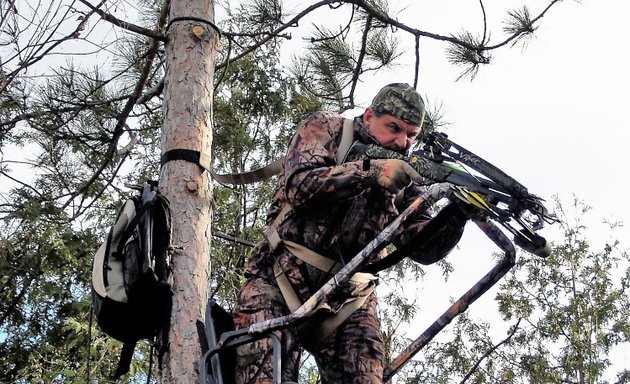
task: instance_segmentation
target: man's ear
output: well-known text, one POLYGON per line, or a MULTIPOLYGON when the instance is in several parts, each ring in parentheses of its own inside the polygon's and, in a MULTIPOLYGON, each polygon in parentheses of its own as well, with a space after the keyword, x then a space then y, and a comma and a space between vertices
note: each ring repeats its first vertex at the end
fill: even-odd
POLYGON ((363 116, 363 122, 366 126, 367 128, 369 125, 369 121, 373 118, 375 114, 371 106, 365 109, 363 116))

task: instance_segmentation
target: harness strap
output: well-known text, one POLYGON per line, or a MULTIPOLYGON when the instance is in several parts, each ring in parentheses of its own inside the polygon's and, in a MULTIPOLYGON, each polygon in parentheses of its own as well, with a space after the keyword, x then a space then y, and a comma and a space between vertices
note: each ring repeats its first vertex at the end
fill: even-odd
MULTIPOLYGON (((376 288, 376 284, 369 288, 364 296, 350 297, 333 316, 328 317, 322 321, 313 328, 309 328, 309 332, 301 335, 304 342, 311 345, 316 345, 327 337, 353 313, 361 307, 376 288)), ((313 251, 299 244, 285 240, 283 243, 288 250, 295 256, 303 261, 324 272, 333 274, 341 268, 340 264, 313 251)), ((273 266, 274 275, 278 286, 290 312, 294 312, 303 304, 291 284, 282 268, 276 260, 273 266)), ((350 280, 357 283, 367 284, 373 281, 377 280, 377 276, 369 273, 359 272, 353 275, 350 280)))
POLYGON ((343 121, 342 137, 336 153, 336 160, 337 164, 342 164, 345 160, 348 154, 350 148, 353 142, 354 136, 353 119, 344 118, 343 121))
POLYGON ((296 293, 278 262, 276 261, 273 266, 274 275, 279 288, 286 303, 291 313, 295 312, 302 304, 296 293))
MULTIPOLYGON (((264 235, 268 242, 271 251, 274 252, 283 241, 280 237, 277 230, 280 224, 291 210, 291 206, 287 203, 285 203, 282 209, 268 228, 264 231, 264 235)), ((346 157, 353 142, 354 137, 353 120, 344 118, 343 121, 342 136, 336 155, 337 164, 342 164, 346 157)), ((322 269, 327 272, 328 272, 328 269, 322 269)), ((229 175, 220 175, 224 177, 229 175)), ((285 158, 278 160, 277 161, 283 160, 285 158)), ((296 244, 296 246, 301 246, 296 244)))
MULTIPOLYGON (((306 263, 326 273, 335 274, 341 269, 342 265, 334 260, 325 257, 300 244, 286 240, 282 240, 278 232, 278 227, 292 208, 287 202, 272 223, 264 232, 271 251, 275 252, 278 248, 282 244, 295 256, 306 263)), ((313 329, 309 329, 308 334, 303 334, 302 338, 312 345, 314 345, 323 340, 354 312, 363 305, 367 298, 374 290, 376 285, 370 288, 365 296, 349 298, 335 314, 325 319, 313 329)), ((292 313, 303 305, 281 267, 276 261, 273 266, 274 276, 287 306, 292 313)), ((344 118, 343 123, 341 140, 338 146, 335 159, 337 164, 342 164, 346 158, 354 138, 353 120, 344 118)), ((350 280, 359 283, 368 283, 378 278, 374 275, 367 273, 358 273, 352 276, 350 280)))
MULTIPOLYGON (((170 161, 181 160, 197 164, 205 170, 208 171, 213 179, 222 184, 240 185, 253 183, 265 180, 280 173, 283 165, 284 157, 276 160, 263 167, 246 172, 226 174, 217 174, 212 169, 211 158, 205 153, 199 151, 188 149, 171 149, 161 155, 161 166, 170 161)), ((342 164, 346 157, 352 144, 354 135, 353 124, 353 120, 345 118, 343 120, 342 138, 338 147, 336 159, 337 164, 342 164)))
POLYGON ((335 315, 324 320, 317 325, 312 333, 306 333, 303 337, 303 341, 311 345, 315 345, 324 340, 349 317, 364 304, 376 288, 376 285, 373 285, 365 296, 361 296, 354 298, 343 305, 335 315))
POLYGON ((287 214, 291 211, 291 207, 287 202, 281 210, 272 223, 263 233, 268 242, 270 250, 273 252, 275 252, 283 241, 280 237, 278 232, 278 228, 280 224, 284 219, 287 214))
POLYGON ((211 161, 210 157, 205 153, 194 150, 188 149, 171 149, 162 154, 161 159, 161 166, 170 161, 181 160, 197 164, 203 168, 204 170, 211 171, 211 161))
POLYGON ((282 242, 291 253, 306 263, 324 272, 331 274, 335 274, 341 269, 342 265, 334 260, 323 256, 302 245, 291 241, 283 240, 282 242))
POLYGON ((211 158, 205 153, 189 149, 172 149, 161 155, 161 165, 164 166, 168 161, 181 160, 197 164, 202 168, 210 173, 211 177, 218 182, 222 184, 231 184, 236 185, 247 184, 265 180, 281 172, 283 158, 278 159, 263 167, 251 171, 239 173, 225 174, 217 174, 211 168, 211 158))
POLYGON ((276 160, 261 168, 246 172, 227 174, 217 174, 213 172, 211 174, 216 181, 222 184, 231 184, 236 185, 249 184, 265 180, 275 175, 279 174, 282 170, 282 165, 284 158, 276 160))

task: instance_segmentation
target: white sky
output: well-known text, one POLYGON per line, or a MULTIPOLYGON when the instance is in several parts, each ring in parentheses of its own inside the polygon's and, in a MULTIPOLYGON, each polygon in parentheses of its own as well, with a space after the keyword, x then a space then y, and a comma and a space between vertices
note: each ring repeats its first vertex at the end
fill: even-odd
MULTIPOLYGON (((450 124, 446 131, 451 139, 492 162, 549 202, 548 207, 553 208, 552 196, 557 195, 568 209, 575 195, 594 208, 585 220, 595 252, 611 237, 603 219, 630 223, 630 207, 624 201, 626 167, 630 162, 630 124, 627 116, 630 85, 630 75, 626 69, 630 58, 628 49, 630 2, 626 0, 591 0, 580 3, 567 1, 557 5, 544 17, 535 37, 523 52, 519 47, 495 51, 492 65, 483 67, 474 81, 465 80, 455 81, 460 70, 446 62, 443 43, 422 42, 420 91, 433 104, 443 104, 446 119, 450 124)), ((415 337, 430 324, 447 308, 450 298, 458 298, 495 265, 489 255, 499 250, 470 225, 457 253, 448 257, 457 270, 448 283, 442 281, 436 268, 431 270, 419 296, 423 311, 415 322, 410 336, 415 337)), ((465 28, 480 31, 478 2, 458 0, 417 2, 400 16, 420 21, 412 24, 423 30, 447 35, 465 28)), ((470 315, 492 319, 497 341, 505 337, 506 324, 499 319, 494 301, 496 286, 470 308, 470 315)), ((412 66, 402 66, 394 73, 382 74, 364 84, 365 102, 383 85, 396 81, 413 82, 412 66)), ((512 8, 522 1, 486 1, 489 19, 500 20, 503 14, 495 7, 507 4, 512 8)), ((616 368, 630 366, 630 347, 626 346, 611 355, 616 368)), ((627 228, 616 230, 614 239, 620 240, 624 249, 628 248, 627 228)), ((541 233, 551 240, 562 241, 551 227, 541 233)), ((527 2, 535 14, 547 1, 527 2)), ((500 31, 495 29, 493 41, 500 41, 500 31)), ((413 56, 409 55, 409 63, 413 63, 413 56)))

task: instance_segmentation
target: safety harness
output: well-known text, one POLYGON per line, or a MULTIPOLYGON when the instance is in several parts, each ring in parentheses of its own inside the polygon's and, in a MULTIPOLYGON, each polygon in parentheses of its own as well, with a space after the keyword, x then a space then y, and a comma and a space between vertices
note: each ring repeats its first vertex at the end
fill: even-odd
MULTIPOLYGON (((268 242, 271 251, 276 252, 281 245, 294 256, 306 263, 323 272, 333 275, 339 271, 342 266, 339 262, 321 255, 314 251, 300 244, 290 241, 281 239, 277 229, 293 208, 286 202, 283 208, 269 227, 265 230, 264 235, 268 242)), ((303 341, 312 345, 324 339, 331 333, 353 313, 362 306, 369 296, 375 290, 377 278, 374 274, 359 272, 354 274, 350 280, 355 283, 366 284, 372 284, 363 296, 349 298, 335 314, 323 320, 314 328, 309 328, 308 334, 302 334, 303 341)), ((286 276, 285 272, 276 259, 273 266, 274 275, 278 286, 290 311, 294 312, 303 304, 286 276)), ((353 142, 353 119, 344 119, 341 142, 338 147, 336 159, 337 164, 343 163, 353 142)))
MULTIPOLYGON (((197 164, 210 173, 213 179, 222 184, 248 184, 264 180, 281 172, 284 158, 278 159, 264 167, 247 172, 228 174, 216 174, 211 168, 211 160, 208 155, 197 151, 186 149, 173 149, 164 153, 161 158, 162 165, 169 161, 182 160, 197 164)), ((297 243, 281 239, 277 229, 293 208, 286 202, 283 208, 269 227, 263 232, 272 252, 276 251, 282 246, 297 258, 319 270, 332 275, 338 272, 342 266, 339 262, 321 255, 306 247, 297 243)), ((350 297, 334 314, 320 322, 315 328, 309 328, 309 333, 302 336, 303 342, 315 345, 319 341, 323 340, 354 312, 361 307, 376 287, 377 276, 371 273, 357 272, 350 278, 352 282, 371 285, 362 296, 350 297)), ((273 270, 277 284, 290 311, 294 312, 303 304, 296 293, 279 263, 275 260, 273 270)), ((344 117, 341 140, 338 146, 336 158, 337 164, 342 164, 345 160, 354 140, 353 120, 344 117)))

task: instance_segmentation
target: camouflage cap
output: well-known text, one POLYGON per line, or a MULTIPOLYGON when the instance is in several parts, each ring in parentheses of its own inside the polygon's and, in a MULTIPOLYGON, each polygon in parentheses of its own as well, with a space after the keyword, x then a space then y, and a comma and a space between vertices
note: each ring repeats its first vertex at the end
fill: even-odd
POLYGON ((388 114, 394 116, 414 125, 421 127, 425 116, 425 107, 423 99, 414 88, 407 84, 403 83, 392 83, 382 88, 372 101, 371 106, 374 111, 381 114, 388 114))

